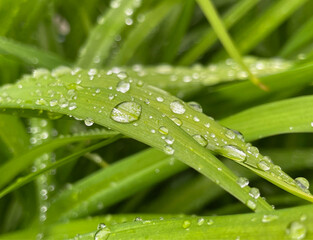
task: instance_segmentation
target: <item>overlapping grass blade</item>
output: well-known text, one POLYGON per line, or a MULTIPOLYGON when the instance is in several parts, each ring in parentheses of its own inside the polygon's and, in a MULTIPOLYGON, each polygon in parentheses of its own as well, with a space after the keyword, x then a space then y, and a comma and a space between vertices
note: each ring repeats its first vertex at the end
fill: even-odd
MULTIPOLYGON (((17 84, 22 86, 19 91, 15 91, 16 85, 8 86, 2 89, 2 95, 10 96, 10 101, 3 101, 1 105, 3 109, 10 108, 20 108, 22 103, 24 109, 38 109, 73 115, 77 118, 85 119, 87 124, 94 122, 116 130, 122 133, 175 156, 182 161, 218 183, 221 187, 228 191, 245 203, 253 203, 249 206, 257 211, 272 209, 261 199, 254 200, 249 194, 249 189, 241 188, 237 183, 237 177, 201 145, 206 145, 210 149, 238 161, 247 155, 247 163, 255 167, 260 159, 248 152, 238 156, 232 156, 231 147, 223 147, 227 141, 227 146, 236 146, 244 151, 249 147, 234 133, 232 138, 224 135, 229 131, 216 123, 210 118, 199 112, 199 106, 191 107, 160 89, 148 85, 146 86, 127 78, 124 73, 112 73, 89 71, 79 71, 71 72, 71 70, 58 69, 49 74, 44 74, 44 82, 42 77, 27 76, 17 84), (36 91, 38 90, 42 93, 42 97, 30 94, 25 95, 25 91, 36 91), (15 99, 18 99, 22 94, 24 100, 21 104, 17 104, 15 99), (37 81, 41 82, 41 87, 34 89, 37 81), (47 94, 48 91, 58 93, 52 97, 47 94), (124 108, 119 109, 120 103, 124 108), (205 129, 210 128, 210 133, 205 129), (177 126, 175 122, 182 126, 177 126), (193 109, 197 107, 198 111, 193 109)), ((294 180, 288 177, 288 182, 295 185, 294 180)), ((310 199, 307 193, 303 193, 305 198, 310 199)))
POLYGON ((120 49, 116 54, 116 55, 108 65, 115 66, 119 66, 127 64, 133 56, 138 48, 142 42, 151 32, 167 15, 170 11, 179 1, 177 0, 165 0, 160 1, 158 5, 149 11, 144 14, 144 21, 137 24, 134 28, 129 34, 126 39, 123 43, 120 49))
POLYGON ((116 35, 120 34, 120 33, 126 25, 124 20, 128 17, 125 13, 126 10, 131 9, 132 11, 138 7, 138 0, 128 0, 130 1, 113 2, 111 7, 100 17, 98 23, 94 28, 90 34, 79 55, 77 65, 85 68, 94 67, 98 67, 102 65, 108 57, 113 43, 114 43, 116 35))
POLYGON ((18 156, 3 164, 0 168, 0 175, 2 176, 0 180, 0 187, 4 186, 22 171, 33 163, 34 159, 45 153, 74 142, 84 141, 92 139, 99 139, 104 138, 111 137, 117 134, 116 132, 109 132, 104 130, 99 132, 88 134, 83 134, 80 136, 74 136, 59 138, 38 146, 28 151, 22 154, 24 155, 18 156))
POLYGON ((17 42, 11 39, 3 38, 5 37, 0 37, 0 53, 5 54, 11 55, 19 58, 30 65, 33 65, 43 67, 50 69, 63 65, 70 66, 71 64, 67 61, 63 59, 59 56, 55 54, 50 52, 44 51, 33 46, 27 45, 23 43, 17 42))
MULTIPOLYGON (((242 29, 235 34, 234 39, 235 43, 236 43, 241 54, 245 54, 249 52, 287 19, 293 13, 304 4, 308 0, 290 0, 287 5, 284 0, 280 0, 272 3, 267 10, 258 17, 254 19, 249 23, 242 29)), ((221 52, 216 55, 221 59, 221 56, 225 57, 226 55, 221 52)))
MULTIPOLYGON (((208 29, 203 35, 199 41, 185 53, 183 55, 178 62, 179 65, 190 65, 205 53, 213 44, 217 42, 218 39, 213 29, 208 29)), ((224 24, 226 29, 229 29, 235 24, 252 8, 258 3, 258 0, 244 0, 240 1, 232 7, 230 9, 222 18, 224 24)))
POLYGON ((259 87, 264 90, 268 90, 268 88, 263 84, 256 77, 245 64, 242 59, 242 57, 240 53, 237 49, 237 48, 228 34, 218 14, 210 0, 197 0, 197 1, 205 15, 211 24, 214 30, 228 53, 246 72, 252 82, 253 83, 259 87))
POLYGON ((307 132, 313 132, 313 113, 307 110, 313 108, 313 96, 302 96, 304 97, 299 97, 266 104, 249 109, 222 120, 221 123, 232 128, 237 129, 243 133, 247 139, 258 139, 274 135, 286 133, 307 132))

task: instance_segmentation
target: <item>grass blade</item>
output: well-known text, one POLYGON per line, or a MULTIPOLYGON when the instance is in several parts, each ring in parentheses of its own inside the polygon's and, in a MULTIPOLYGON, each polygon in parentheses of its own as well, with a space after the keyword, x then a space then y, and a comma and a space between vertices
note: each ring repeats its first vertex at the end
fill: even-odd
POLYGON ((246 71, 249 76, 250 79, 255 85, 264 90, 268 90, 268 88, 258 80, 250 70, 245 64, 242 59, 242 57, 237 49, 237 48, 228 34, 213 5, 210 0, 197 0, 197 1, 205 15, 211 24, 217 35, 228 53, 234 60, 240 64, 242 68, 246 71))

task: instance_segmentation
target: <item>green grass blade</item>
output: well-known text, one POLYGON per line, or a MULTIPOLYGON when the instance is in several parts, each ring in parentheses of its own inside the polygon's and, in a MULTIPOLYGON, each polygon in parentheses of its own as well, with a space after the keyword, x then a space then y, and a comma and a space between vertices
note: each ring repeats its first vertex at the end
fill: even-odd
POLYGON ((50 69, 52 69, 58 66, 63 65, 70 66, 71 64, 59 56, 49 52, 41 50, 33 46, 27 45, 23 43, 17 42, 11 39, 3 38, 5 37, 0 37, 0 53, 5 54, 11 55, 20 59, 26 63, 30 65, 33 65, 50 69))
POLYGON ((144 15, 145 18, 143 22, 138 23, 126 38, 122 45, 120 50, 116 53, 116 57, 111 60, 110 64, 112 66, 118 66, 127 64, 133 56, 138 48, 142 42, 148 35, 167 15, 173 7, 177 4, 178 0, 162 0, 157 6, 146 13, 144 15))
MULTIPOLYGON (((241 54, 245 54, 249 52, 279 26, 293 13, 304 4, 307 0, 289 0, 287 5, 285 0, 279 0, 281 1, 276 1, 260 16, 250 22, 245 28, 238 32, 238 34, 234 36, 234 40, 237 44, 239 50, 241 54)), ((216 55, 220 56, 223 54, 219 53, 216 55)))
POLYGON ((65 221, 63 220, 86 216, 112 205, 130 196, 139 191, 155 184, 188 167, 186 165, 169 157, 165 154, 154 149, 149 149, 124 159, 104 169, 100 170, 92 175, 74 184, 72 188, 63 192, 55 198, 48 214, 47 221, 52 222, 58 220, 65 221), (95 186, 92 188, 89 186, 95 186))
MULTIPOLYGON (((46 78, 27 76, 17 84, 23 86, 16 92, 17 85, 8 86, 2 89, 1 96, 5 95, 10 96, 10 101, 0 103, 2 108, 20 108, 22 104, 17 104, 15 99, 19 99, 23 95, 23 108, 47 110, 63 114, 73 115, 77 118, 84 119, 87 125, 95 123, 111 128, 140 141, 174 156, 219 184, 223 188, 231 193, 243 202, 254 201, 253 207, 256 211, 272 209, 260 197, 256 202, 249 194, 249 189, 241 188, 237 183, 237 177, 207 150, 201 144, 214 151, 238 161, 238 156, 232 156, 228 147, 224 147, 226 141, 229 146, 235 146, 248 152, 243 154, 247 157, 247 163, 254 166, 261 160, 261 155, 255 156, 249 153, 246 144, 238 137, 230 138, 225 135, 229 131, 215 122, 210 118, 160 89, 147 85, 142 86, 142 83, 133 80, 129 82, 125 73, 114 73, 88 71, 70 72, 64 72, 64 69, 58 69, 44 76, 46 78), (40 91, 44 97, 40 98, 40 105, 36 104, 38 96, 24 93, 28 91, 35 91, 35 89, 40 91), (56 91, 67 99, 48 96, 47 91, 56 91), (40 89, 34 88, 37 82, 41 83, 40 89), (65 100, 70 108, 62 106, 65 100), (79 83, 77 78, 76 74, 79 74, 79 83), (62 105, 57 104, 62 100, 62 105), (174 121, 182 126, 177 126, 174 121), (119 109, 121 102, 123 107, 119 109), (75 110, 70 106, 76 106, 75 110), (175 117, 179 119, 170 120, 175 117)), ((289 184, 295 184, 293 179, 288 178, 289 184)))
MULTIPOLYGON (((203 55, 218 39, 213 29, 208 29, 199 41, 179 59, 178 64, 181 65, 190 65, 203 55)), ((229 29, 235 24, 252 8, 257 4, 259 0, 242 0, 229 9, 222 18, 224 24, 226 29, 229 29)))
POLYGON ((210 0, 197 0, 197 1, 205 15, 211 24, 217 35, 228 53, 234 60, 240 64, 242 68, 246 71, 249 76, 250 80, 256 85, 262 89, 267 91, 267 87, 259 81, 245 64, 242 59, 242 57, 237 48, 228 34, 218 14, 210 0))
POLYGON ((289 57, 294 54, 295 54, 297 50, 298 50, 306 45, 311 43, 313 38, 313 34, 312 31, 310 31, 313 27, 313 17, 309 19, 308 20, 308 21, 298 29, 299 30, 290 37, 287 42, 281 50, 279 54, 280 56, 285 57, 289 57))
POLYGON ((274 135, 286 133, 309 132, 313 132, 313 113, 307 110, 313 108, 313 96, 302 96, 304 97, 299 97, 266 104, 252 108, 231 116, 221 121, 222 124, 241 131, 249 141, 252 139, 254 140, 274 135))
POLYGON ((113 6, 108 9, 99 19, 98 24, 94 27, 82 49, 81 49, 77 64, 79 66, 85 68, 94 67, 98 67, 102 65, 109 56, 112 45, 114 41, 115 36, 119 34, 127 26, 125 23, 127 16, 124 12, 128 9, 136 9, 138 6, 138 0, 130 0, 128 1, 124 1, 113 3, 113 6))
POLYGON ((93 145, 78 152, 72 154, 59 160, 56 162, 50 164, 46 167, 30 174, 24 177, 22 177, 18 179, 12 184, 6 188, 1 191, 0 192, 0 198, 1 198, 13 191, 36 179, 36 178, 42 174, 43 174, 52 169, 57 168, 65 164, 82 156, 86 153, 91 152, 109 144, 119 139, 121 135, 117 135, 110 138, 109 139, 93 145))
POLYGON ((109 132, 105 131, 103 132, 93 133, 80 136, 75 136, 59 138, 47 143, 34 148, 26 152, 22 155, 14 158, 4 164, 0 168, 0 175, 2 176, 0 180, 0 187, 4 186, 22 171, 26 168, 33 163, 34 159, 47 152, 53 151, 55 149, 73 142, 84 141, 91 139, 98 139, 105 138, 113 136, 117 134, 116 132, 109 132))

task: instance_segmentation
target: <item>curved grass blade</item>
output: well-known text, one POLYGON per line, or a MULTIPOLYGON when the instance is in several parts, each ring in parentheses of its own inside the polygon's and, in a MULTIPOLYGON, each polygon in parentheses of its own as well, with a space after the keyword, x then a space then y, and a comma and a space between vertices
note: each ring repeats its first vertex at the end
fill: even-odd
MULTIPOLYGON (((183 55, 178 61, 178 65, 190 65, 203 55, 218 39, 213 29, 208 29, 197 43, 192 47, 185 53, 183 55)), ((260 1, 256 0, 242 0, 229 9, 222 18, 224 24, 226 29, 229 29, 235 24, 252 8, 260 1)))
POLYGON ((242 57, 240 53, 237 49, 237 48, 228 34, 218 14, 210 0, 197 0, 197 1, 200 6, 206 17, 209 21, 223 45, 228 53, 247 73, 250 79, 255 85, 264 90, 268 90, 267 86, 265 85, 261 82, 259 80, 250 70, 245 64, 242 59, 242 57))
POLYGON ((126 25, 124 20, 128 17, 124 12, 128 9, 137 9, 139 0, 129 0, 127 1, 113 2, 110 8, 99 19, 98 24, 94 28, 90 34, 85 44, 81 50, 78 60, 77 65, 84 68, 94 67, 98 67, 102 65, 109 56, 111 47, 115 40, 115 36, 119 34, 123 29, 126 25))
POLYGON ((63 59, 59 56, 52 53, 41 50, 33 46, 27 45, 23 43, 17 42, 11 39, 3 38, 5 37, 0 37, 0 53, 4 54, 8 54, 19 58, 28 64, 43 67, 50 69, 52 69, 56 67, 66 65, 64 66, 69 66, 72 64, 67 61, 63 59))
POLYGON ((299 97, 266 104, 252 108, 231 116, 221 121, 223 125, 236 129, 242 132, 248 141, 262 138, 274 135, 286 133, 309 132, 313 132, 313 112, 307 110, 313 108, 313 96, 302 96, 304 97, 299 97))
POLYGON ((86 153, 91 152, 109 144, 117 140, 122 136, 118 135, 117 135, 110 138, 99 143, 93 145, 78 152, 72 154, 59 160, 56 162, 50 164, 46 167, 30 174, 24 177, 22 177, 18 179, 12 184, 6 188, 1 191, 0 192, 0 198, 4 197, 4 196, 13 191, 30 182, 36 179, 36 177, 40 176, 41 174, 45 173, 49 170, 60 167, 61 166, 84 155, 86 153))
POLYGON ((98 139, 105 138, 113 136, 117 134, 116 132, 109 132, 104 130, 99 132, 93 132, 90 134, 81 134, 81 136, 76 136, 64 137, 53 140, 50 142, 41 145, 30 150, 26 152, 22 155, 18 156, 3 164, 0 168, 0 175, 2 176, 0 179, 0 187, 3 187, 16 176, 22 171, 33 163, 35 158, 47 152, 51 152, 51 151, 67 144, 79 141, 84 141, 92 139, 98 139))
MULTIPOLYGON (((166 153, 174 156, 219 184, 223 188, 245 203, 251 203, 250 207, 258 211, 272 209, 262 198, 255 200, 249 194, 249 189, 240 187, 237 183, 237 177, 209 152, 204 146, 223 155, 231 158, 239 162, 257 167, 257 163, 262 159, 260 155, 249 153, 250 145, 246 145, 235 133, 230 137, 225 136, 230 132, 210 118, 201 113, 199 106, 193 104, 189 105, 159 89, 128 78, 126 73, 115 73, 97 72, 93 69, 89 71, 76 71, 67 73, 62 69, 40 77, 27 76, 16 85, 4 87, 0 93, 4 100, 1 104, 2 109, 17 108, 45 110, 59 113, 72 115, 85 121, 89 125, 93 122, 109 127, 158 149, 162 150, 166 153), (16 101, 23 95, 23 101, 17 105, 16 101), (17 85, 22 86, 17 92, 17 85), (39 99, 36 93, 41 92, 39 99), (41 87, 35 87, 39 82, 41 87), (232 146, 239 149, 237 152, 232 146), (66 107, 61 106, 66 102, 66 107)), ((289 184, 295 184, 294 180, 288 177, 289 184)), ((303 192, 307 199, 308 194, 303 192)))
POLYGON ((122 65, 126 65, 142 42, 148 35, 166 16, 170 11, 179 1, 177 0, 163 0, 155 7, 144 15, 144 21, 137 24, 127 37, 125 41, 122 45, 120 50, 117 53, 116 57, 111 60, 110 64, 111 66, 122 65))

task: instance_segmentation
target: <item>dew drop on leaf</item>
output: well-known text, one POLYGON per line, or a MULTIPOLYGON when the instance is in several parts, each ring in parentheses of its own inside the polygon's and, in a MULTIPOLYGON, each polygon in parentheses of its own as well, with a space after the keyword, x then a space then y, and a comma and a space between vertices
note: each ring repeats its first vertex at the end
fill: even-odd
POLYGON ((104 240, 108 239, 111 232, 110 229, 103 224, 104 226, 95 233, 94 240, 104 240))
POLYGON ((208 144, 207 140, 201 135, 197 134, 192 137, 202 146, 204 147, 208 144))
POLYGON ((87 126, 91 126, 95 123, 94 122, 91 118, 86 118, 84 121, 85 125, 87 126))
POLYGON ((289 238, 293 240, 300 240, 305 238, 307 231, 306 227, 301 223, 297 221, 294 221, 289 224, 286 230, 286 233, 289 238))
POLYGON ((266 161, 262 160, 258 163, 257 164, 258 168, 264 171, 268 171, 270 168, 270 166, 266 161))
POLYGON ((247 204, 247 205, 250 209, 255 210, 256 208, 256 203, 254 201, 250 200, 248 200, 246 204, 247 204))
POLYGON ((273 221, 279 218, 278 217, 277 215, 263 215, 262 222, 265 223, 273 221))
POLYGON ((116 90, 122 93, 125 93, 129 91, 130 87, 130 83, 126 82, 122 80, 122 81, 119 82, 116 87, 116 90))
POLYGON ((173 155, 175 151, 171 146, 167 145, 166 145, 163 150, 165 154, 166 153, 168 155, 173 155))
POLYGON ((114 107, 110 115, 113 120, 120 123, 130 123, 138 120, 141 114, 142 110, 141 106, 138 104, 134 102, 122 102, 114 107))
POLYGON ((185 229, 189 227, 190 227, 191 223, 189 220, 185 220, 183 223, 182 227, 185 229))
POLYGON ((260 194, 260 192, 258 188, 254 188, 254 187, 250 189, 249 194, 249 195, 255 199, 259 198, 260 194))
POLYGON ((247 178, 243 177, 239 177, 237 180, 238 185, 242 188, 248 185, 249 184, 249 180, 247 178))
POLYGON ((310 186, 308 181, 307 179, 302 177, 299 177, 295 179, 296 184, 300 189, 304 191, 308 191, 309 187, 310 186))
POLYGON ((245 161, 246 157, 246 153, 243 150, 236 146, 232 145, 225 145, 220 151, 223 155, 224 156, 237 161, 241 162, 245 161))
POLYGON ((188 104, 190 107, 196 111, 201 112, 202 114, 203 110, 202 107, 199 103, 195 102, 191 101, 193 102, 188 102, 188 104))
POLYGON ((197 222, 197 223, 199 226, 203 225, 203 224, 205 221, 205 219, 203 218, 199 218, 197 222))
POLYGON ((182 121, 178 118, 171 118, 171 119, 176 125, 181 126, 182 125, 182 121))
POLYGON ((164 135, 167 135, 169 131, 168 130, 166 127, 162 126, 159 128, 159 132, 164 135))
POLYGON ((184 106, 180 101, 176 100, 170 103, 170 108, 173 113, 180 114, 184 114, 186 110, 184 106))

